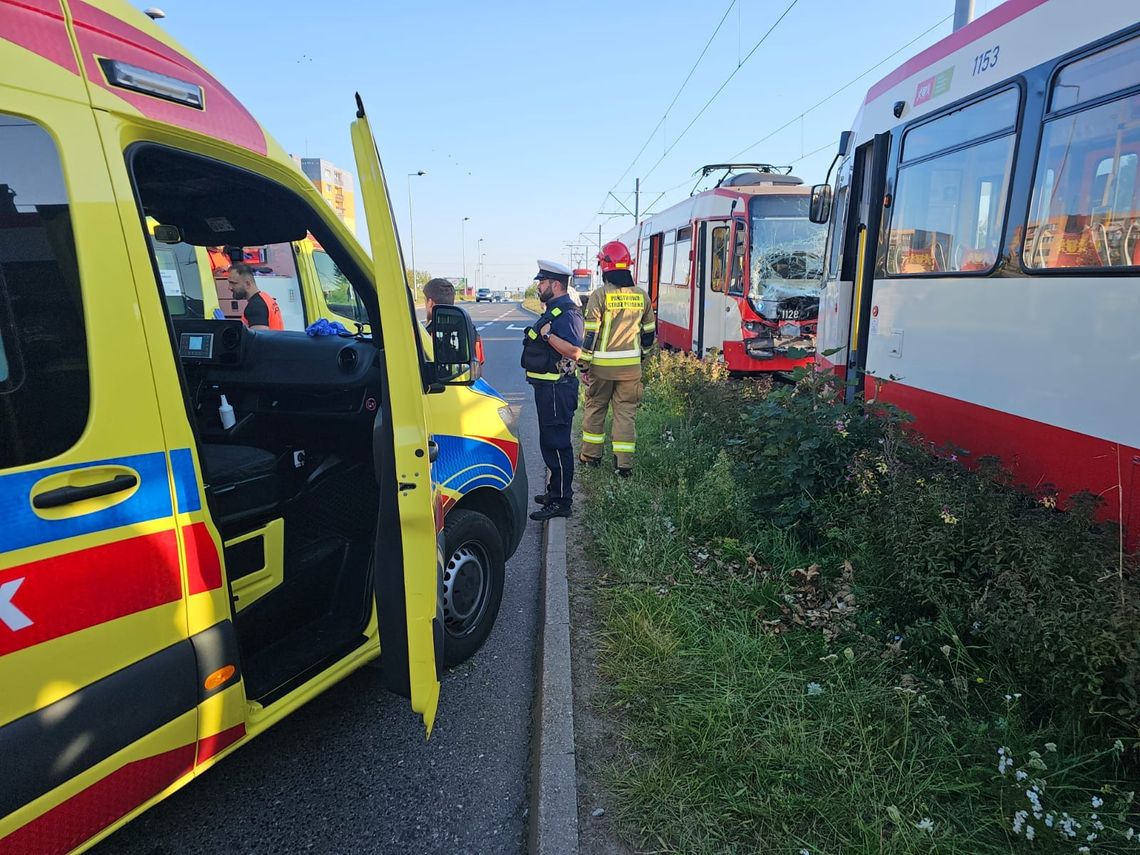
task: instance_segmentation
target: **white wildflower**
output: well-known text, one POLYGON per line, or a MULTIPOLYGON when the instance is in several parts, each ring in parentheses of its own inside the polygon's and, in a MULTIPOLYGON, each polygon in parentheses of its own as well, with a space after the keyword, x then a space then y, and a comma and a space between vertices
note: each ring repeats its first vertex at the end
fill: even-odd
POLYGON ((1130 826, 1125 834, 1125 839, 1131 841, 1137 832, 1132 828, 1130 826))
POLYGON ((1080 846, 1076 851, 1082 855, 1088 855, 1091 851, 1088 846, 1080 846))
POLYGON ((1022 770, 1018 770, 1015 774, 1015 779, 1019 782, 1026 780, 1028 777, 1028 773, 1022 770))
POLYGON ((1003 746, 998 748, 997 754, 999 755, 998 772, 1004 776, 1009 769, 1013 766, 1014 760, 1013 756, 1008 747, 1003 746))
POLYGON ((1097 841, 1098 836, 1096 832, 1089 833, 1086 838, 1086 841, 1090 843, 1097 841))
POLYGON ((1021 834, 1024 825, 1028 817, 1028 812, 1019 809, 1014 815, 1012 822, 1012 831, 1016 834, 1021 834))
POLYGON ((822 695, 824 691, 823 687, 817 682, 812 681, 807 684, 806 689, 807 696, 815 696, 822 695))
POLYGON ((1066 813, 1063 813, 1060 828, 1061 833, 1071 839, 1076 837, 1076 831, 1080 828, 1080 824, 1066 813))
POLYGON ((1057 747, 1056 743, 1050 742, 1045 742, 1044 746, 1048 752, 1057 752, 1057 747))
POLYGON ((1035 828, 1031 825, 1027 825, 1025 829, 1025 835, 1027 840, 1030 841, 1034 840, 1035 836, 1035 828))
POLYGON ((1091 799, 1091 805, 1095 808, 1099 808, 1103 806, 1104 802, 1101 798, 1097 796, 1093 796, 1091 799))
POLYGON ((1054 818, 1054 814, 1050 813, 1045 816, 1045 825, 1049 828, 1053 828, 1055 819, 1054 818))
POLYGON ((805 848, 801 848, 799 851, 798 855, 810 855, 809 849, 805 848))
POLYGON ((1122 753, 1124 750, 1124 744, 1119 738, 1114 741, 1113 746, 1113 750, 1118 753, 1122 753))
POLYGON ((932 819, 928 817, 924 817, 917 823, 915 823, 915 828, 922 831, 928 831, 933 832, 934 827, 934 823, 932 819))

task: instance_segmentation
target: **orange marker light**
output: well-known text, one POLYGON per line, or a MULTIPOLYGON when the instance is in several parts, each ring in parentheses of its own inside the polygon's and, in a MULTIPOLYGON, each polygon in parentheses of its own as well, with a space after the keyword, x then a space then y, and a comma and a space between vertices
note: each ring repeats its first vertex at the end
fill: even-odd
POLYGON ((234 665, 226 665, 209 675, 204 682, 204 688, 208 691, 212 690, 224 684, 234 676, 236 669, 234 665))

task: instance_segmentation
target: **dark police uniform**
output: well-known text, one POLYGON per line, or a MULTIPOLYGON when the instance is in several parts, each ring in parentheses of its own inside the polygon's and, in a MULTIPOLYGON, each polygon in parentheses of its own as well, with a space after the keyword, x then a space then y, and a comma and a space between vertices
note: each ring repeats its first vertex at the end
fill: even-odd
POLYGON ((573 417, 577 407, 579 388, 575 362, 563 356, 540 337, 538 331, 549 321, 548 335, 554 335, 575 346, 581 346, 584 335, 584 323, 580 307, 572 297, 565 295, 549 301, 546 312, 529 327, 524 335, 523 365, 528 381, 533 387, 539 427, 539 445, 548 472, 546 496, 549 502, 568 507, 573 495, 574 456, 571 437, 573 417))

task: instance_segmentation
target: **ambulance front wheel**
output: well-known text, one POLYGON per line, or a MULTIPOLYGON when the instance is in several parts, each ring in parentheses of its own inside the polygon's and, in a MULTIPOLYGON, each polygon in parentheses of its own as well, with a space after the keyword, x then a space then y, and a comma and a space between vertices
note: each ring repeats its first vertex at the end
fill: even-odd
POLYGON ((446 666, 455 666, 467 660, 480 648, 490 633, 500 606, 505 581, 505 557, 501 536, 491 520, 480 512, 464 509, 453 509, 446 515, 444 530, 446 556, 443 571, 443 600, 445 635, 444 658, 446 666))

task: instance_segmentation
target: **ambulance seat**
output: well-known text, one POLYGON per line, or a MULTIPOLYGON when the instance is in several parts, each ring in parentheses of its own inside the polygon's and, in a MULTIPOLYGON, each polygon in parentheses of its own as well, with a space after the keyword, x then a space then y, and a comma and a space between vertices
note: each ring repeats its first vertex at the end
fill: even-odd
POLYGON ((269 451, 251 446, 206 443, 201 446, 201 457, 204 475, 216 523, 223 534, 231 534, 233 528, 241 524, 268 518, 275 515, 279 499, 279 488, 276 456, 269 451))

